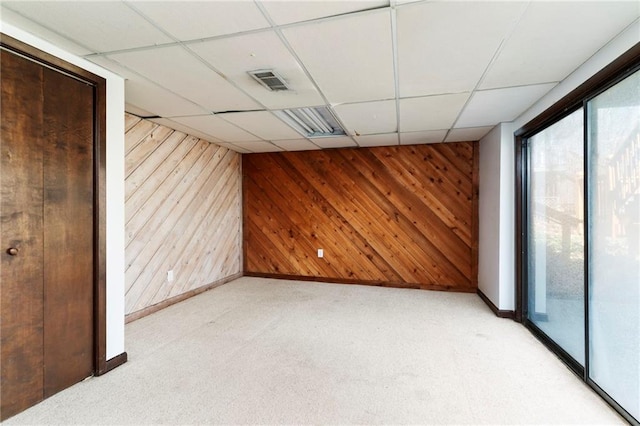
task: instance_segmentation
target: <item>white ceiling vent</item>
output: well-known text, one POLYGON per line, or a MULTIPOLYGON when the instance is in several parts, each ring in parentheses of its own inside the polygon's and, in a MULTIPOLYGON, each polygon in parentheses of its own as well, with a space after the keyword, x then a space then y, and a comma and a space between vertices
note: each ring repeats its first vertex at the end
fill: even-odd
POLYGON ((247 72, 257 81, 261 84, 268 89, 272 91, 284 91, 289 90, 289 88, 282 77, 279 76, 275 71, 271 70, 256 70, 247 72))
POLYGON ((332 137, 345 135, 346 133, 332 113, 327 107, 307 107, 309 108, 286 109, 273 112, 286 123, 307 138, 332 137))

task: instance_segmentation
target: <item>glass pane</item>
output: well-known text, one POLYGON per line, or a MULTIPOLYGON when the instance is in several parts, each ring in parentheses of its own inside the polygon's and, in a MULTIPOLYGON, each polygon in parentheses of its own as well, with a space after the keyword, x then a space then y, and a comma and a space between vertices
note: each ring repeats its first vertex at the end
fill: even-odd
POLYGON ((640 72, 637 72, 597 97, 588 104, 588 120, 591 151, 590 160, 590 286, 589 290, 590 336, 590 362, 589 375, 600 387, 636 418, 640 420, 640 72))
POLYGON ((583 366, 585 357, 584 334, 584 254, 583 195, 584 191, 583 156, 583 110, 582 108, 530 138, 529 237, 529 275, 528 318, 583 366))

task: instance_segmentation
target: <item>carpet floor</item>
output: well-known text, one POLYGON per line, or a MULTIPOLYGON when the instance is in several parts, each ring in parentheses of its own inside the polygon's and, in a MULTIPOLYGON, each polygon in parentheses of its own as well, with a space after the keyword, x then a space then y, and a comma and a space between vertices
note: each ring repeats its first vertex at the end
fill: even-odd
POLYGON ((624 424, 623 420, 520 324, 495 317, 477 295, 415 290, 277 280, 244 277, 136 321, 126 326, 126 348, 130 361, 106 375, 85 380, 6 421, 6 425, 35 424, 624 424))

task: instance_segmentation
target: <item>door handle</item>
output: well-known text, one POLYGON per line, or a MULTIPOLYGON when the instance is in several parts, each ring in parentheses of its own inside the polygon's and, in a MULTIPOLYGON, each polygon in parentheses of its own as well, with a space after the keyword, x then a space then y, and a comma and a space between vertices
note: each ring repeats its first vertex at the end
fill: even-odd
POLYGON ((18 254, 19 250, 17 248, 11 247, 6 250, 7 253, 12 256, 16 256, 18 254))

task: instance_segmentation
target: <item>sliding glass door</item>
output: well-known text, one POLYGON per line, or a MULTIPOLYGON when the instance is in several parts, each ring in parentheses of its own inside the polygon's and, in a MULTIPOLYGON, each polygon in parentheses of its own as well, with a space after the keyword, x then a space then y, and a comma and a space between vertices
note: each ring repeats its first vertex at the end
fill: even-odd
POLYGON ((589 274, 589 378, 637 419, 640 419, 640 70, 593 99, 587 103, 590 171, 589 187, 589 233, 590 237, 589 274))
POLYGON ((584 365, 585 356, 584 341, 584 230, 583 214, 584 208, 582 193, 584 187, 583 110, 580 109, 533 136, 529 141, 530 148, 529 209, 528 221, 529 227, 529 280, 528 319, 580 364, 584 365))
POLYGON ((523 299, 522 310, 524 323, 577 373, 630 421, 637 423, 640 418, 640 72, 637 68, 587 95, 523 137, 521 146, 522 182, 521 188, 522 266, 523 299))

